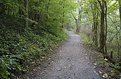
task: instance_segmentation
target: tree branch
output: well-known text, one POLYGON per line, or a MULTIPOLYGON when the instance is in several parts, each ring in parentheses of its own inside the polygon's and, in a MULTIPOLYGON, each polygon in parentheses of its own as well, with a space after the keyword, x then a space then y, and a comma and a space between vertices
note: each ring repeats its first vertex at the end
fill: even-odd
POLYGON ((96 1, 99 3, 101 9, 102 5, 100 0, 99 0, 96 1))
POLYGON ((77 20, 73 13, 71 12, 72 15, 75 21, 77 20))

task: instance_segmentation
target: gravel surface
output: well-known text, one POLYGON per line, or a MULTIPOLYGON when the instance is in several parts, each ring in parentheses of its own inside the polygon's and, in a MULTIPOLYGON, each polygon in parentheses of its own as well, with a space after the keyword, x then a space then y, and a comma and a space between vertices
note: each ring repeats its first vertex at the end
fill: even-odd
POLYGON ((39 66, 35 69, 31 73, 27 79, 102 79, 96 71, 95 66, 91 63, 87 54, 85 53, 87 52, 82 43, 81 44, 80 36, 72 32, 69 32, 69 40, 59 48, 56 52, 56 53, 51 56, 39 66))

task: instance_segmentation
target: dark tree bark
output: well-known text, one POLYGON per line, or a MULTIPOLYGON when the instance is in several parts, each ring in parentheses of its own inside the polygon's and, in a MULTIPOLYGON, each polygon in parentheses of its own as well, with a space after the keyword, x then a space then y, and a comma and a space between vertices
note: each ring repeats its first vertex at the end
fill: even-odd
MULTIPOLYGON (((120 31, 121 29, 121 0, 118 0, 119 4, 119 8, 120 20, 120 31)), ((120 57, 119 59, 121 62, 121 53, 119 52, 120 57)), ((121 39, 121 33, 118 35, 120 35, 119 38, 120 41, 121 39)), ((121 44, 120 43, 119 48, 121 48, 121 44)))
POLYGON ((4 3, 0 3, 0 15, 3 14, 5 14, 5 4, 4 3))
POLYGON ((106 1, 104 2, 105 6, 105 49, 104 50, 107 56, 107 26, 108 28, 107 21, 107 2, 106 1))
POLYGON ((120 20, 120 30, 121 28, 121 0, 119 0, 119 8, 120 20))
POLYGON ((98 0, 97 0, 100 6, 101 11, 100 12, 100 50, 103 54, 104 53, 105 56, 107 56, 107 47, 106 43, 107 37, 107 5, 106 0, 100 0, 102 1, 98 0))
POLYGON ((26 30, 25 28, 26 32, 28 28, 28 10, 29 6, 28 8, 29 2, 29 0, 24 0, 24 4, 25 10, 26 11, 24 15, 25 15, 25 22, 26 30))

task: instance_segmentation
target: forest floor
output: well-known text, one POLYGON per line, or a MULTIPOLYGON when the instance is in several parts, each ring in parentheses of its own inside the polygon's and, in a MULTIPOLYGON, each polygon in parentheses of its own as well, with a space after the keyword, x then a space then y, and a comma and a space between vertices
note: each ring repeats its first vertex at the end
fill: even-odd
MULTIPOLYGON (((102 77, 96 72, 98 72, 96 68, 96 62, 91 59, 93 59, 90 55, 94 55, 88 50, 87 49, 83 44, 80 38, 80 36, 72 32, 69 32, 69 40, 66 42, 60 47, 55 51, 57 52, 53 54, 48 57, 42 62, 35 67, 34 68, 32 71, 27 73, 26 76, 23 77, 26 79, 102 79, 102 77)), ((96 57, 95 59, 97 61, 96 59, 100 59, 99 58, 98 56, 94 56, 96 57)))

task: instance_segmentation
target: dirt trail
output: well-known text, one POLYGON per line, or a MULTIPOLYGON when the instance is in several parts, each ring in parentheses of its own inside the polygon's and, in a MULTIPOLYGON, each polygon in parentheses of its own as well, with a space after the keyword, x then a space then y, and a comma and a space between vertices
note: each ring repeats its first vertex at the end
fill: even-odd
POLYGON ((54 55, 50 56, 46 62, 42 63, 43 64, 39 67, 38 67, 36 72, 30 74, 37 74, 35 75, 34 75, 27 79, 102 79, 99 75, 94 68, 93 64, 90 61, 88 55, 84 52, 86 52, 86 50, 83 45, 84 44, 81 44, 80 36, 72 32, 69 32, 69 38, 68 42, 67 42, 58 49, 58 50, 54 55))

